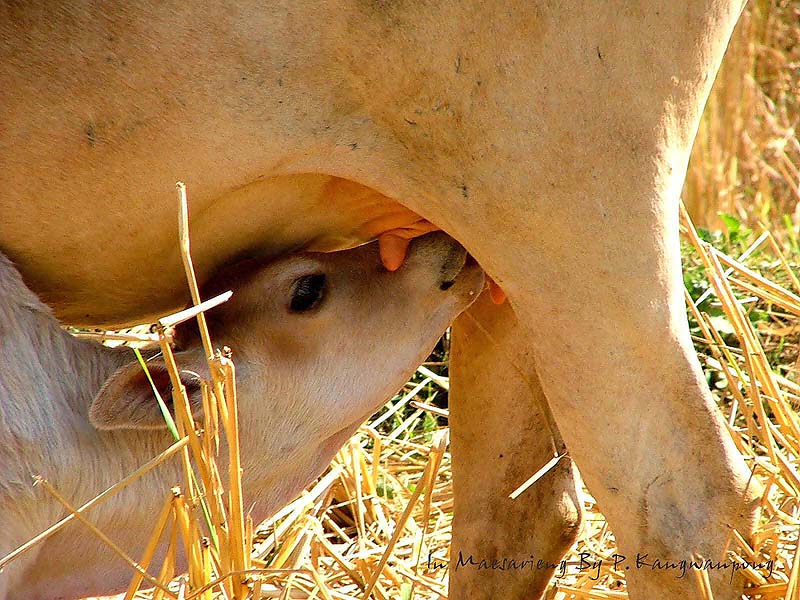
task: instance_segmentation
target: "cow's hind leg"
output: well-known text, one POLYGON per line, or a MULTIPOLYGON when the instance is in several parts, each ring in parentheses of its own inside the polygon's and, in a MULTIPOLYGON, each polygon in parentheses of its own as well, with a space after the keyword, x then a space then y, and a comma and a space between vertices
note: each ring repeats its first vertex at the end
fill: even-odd
POLYGON ((711 582, 715 600, 740 599, 742 579, 732 573, 726 550, 736 528, 745 539, 751 534, 760 490, 735 447, 706 384, 690 338, 682 290, 676 203, 664 200, 645 205, 620 197, 579 206, 544 201, 539 205, 542 221, 530 224, 536 242, 528 242, 528 255, 518 250, 516 264, 526 269, 513 280, 525 287, 508 291, 520 323, 528 330, 539 379, 568 450, 614 532, 625 562, 618 566, 628 579, 630 600, 680 600, 703 597, 689 562, 698 554, 712 563, 701 563, 711 582), (682 563, 690 567, 683 575, 682 563))
POLYGON ((485 293, 469 311, 460 317, 453 329, 450 402, 455 500, 453 541, 450 564, 450 598, 476 600, 501 598, 505 600, 530 599, 540 597, 554 573, 559 574, 560 561, 577 536, 581 518, 574 469, 570 460, 565 459, 516 499, 509 498, 509 494, 549 460, 562 445, 551 421, 546 415, 544 395, 539 386, 528 344, 509 305, 493 306, 485 293))

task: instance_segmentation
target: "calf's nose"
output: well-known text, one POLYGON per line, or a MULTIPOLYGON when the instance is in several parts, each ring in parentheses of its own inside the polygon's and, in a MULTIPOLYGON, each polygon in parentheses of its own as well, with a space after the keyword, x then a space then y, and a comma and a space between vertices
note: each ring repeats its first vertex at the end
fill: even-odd
POLYGON ((410 264, 424 265, 425 270, 435 275, 435 282, 443 291, 450 288, 464 268, 468 256, 466 250, 455 240, 443 232, 436 232, 417 238, 412 241, 409 254, 410 264))
POLYGON ((445 255, 440 272, 440 284, 439 286, 441 290, 447 290, 454 284, 455 280, 466 264, 467 256, 466 250, 458 244, 454 242, 445 255))

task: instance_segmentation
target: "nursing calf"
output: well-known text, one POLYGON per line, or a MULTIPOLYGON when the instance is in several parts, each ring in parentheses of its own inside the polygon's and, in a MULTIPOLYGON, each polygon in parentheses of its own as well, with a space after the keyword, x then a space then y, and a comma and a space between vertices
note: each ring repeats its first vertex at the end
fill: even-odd
MULTIPOLYGON (((265 264, 251 260, 229 269, 206 285, 205 296, 228 289, 235 291, 232 300, 208 313, 213 342, 234 348, 239 389, 245 500, 262 517, 278 508, 323 470, 339 447, 372 412, 407 379, 449 323, 476 298, 484 283, 482 271, 454 241, 440 233, 415 240, 405 267, 396 273, 382 269, 375 244, 340 253, 294 255, 265 264)), ((0 453, 0 557, 62 517, 63 509, 32 484, 31 475, 43 475, 76 504, 86 501, 165 448, 171 442, 144 374, 128 349, 113 349, 75 338, 61 329, 49 310, 24 285, 15 267, 0 253, 0 453)), ((80 525, 72 524, 23 556, 0 573, 0 599, 45 600, 119 591, 130 577, 129 569, 80 525)), ((88 514, 90 518, 126 551, 139 555, 165 490, 180 480, 177 460, 162 466, 88 514)), ((205 369, 205 357, 197 336, 186 323, 176 331, 177 359, 191 396, 192 380, 205 369)), ((169 397, 169 382, 159 358, 152 358, 148 366, 164 397, 169 397)))

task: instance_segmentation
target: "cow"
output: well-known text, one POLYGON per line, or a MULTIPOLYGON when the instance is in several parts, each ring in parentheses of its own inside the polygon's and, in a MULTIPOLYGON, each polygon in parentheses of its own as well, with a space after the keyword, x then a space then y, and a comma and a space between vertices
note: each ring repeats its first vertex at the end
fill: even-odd
MULTIPOLYGON (((732 528, 747 538, 752 530, 759 492, 719 417, 695 356, 684 312, 678 243, 678 197, 701 112, 743 0, 581 0, 577 2, 445 0, 433 2, 351 0, 212 3, 100 0, 75 3, 58 0, 46 3, 3 2, 0 12, 0 247, 18 264, 27 282, 67 323, 122 324, 183 304, 185 297, 180 257, 174 247, 173 181, 189 182, 200 279, 241 254, 279 255, 297 249, 334 250, 377 238, 395 248, 427 222, 459 240, 507 294, 508 303, 496 309, 482 303, 456 321, 451 401, 455 496, 452 556, 539 557, 554 563, 574 541, 582 518, 575 465, 607 517, 623 553, 679 560, 698 554, 722 559, 732 528), (508 495, 557 453, 567 456, 525 493, 513 500, 508 495)), ((457 570, 451 574, 452 599, 538 598, 547 586, 549 572, 457 570)), ((668 571, 626 571, 631 598, 676 600, 697 594, 691 577, 676 579, 668 571)), ((715 599, 736 599, 741 583, 718 571, 709 573, 715 599)))
MULTIPOLYGON (((226 269, 207 283, 207 294, 233 289, 233 299, 206 314, 214 343, 232 347, 237 365, 238 393, 242 426, 243 484, 247 505, 254 504, 256 518, 268 516, 287 502, 324 469, 341 446, 373 411, 405 382, 455 316, 477 298, 484 285, 483 272, 450 237, 437 233, 413 241, 406 267, 395 273, 382 268, 376 244, 334 254, 298 254, 274 260, 248 260, 226 269)), ((171 439, 145 373, 129 348, 109 348, 96 341, 79 340, 61 328, 45 304, 26 288, 13 265, 0 254, 0 475, 0 557, 60 519, 64 507, 33 485, 32 474, 41 476, 77 505, 120 480, 170 445, 171 439)), ((131 576, 129 568, 82 526, 71 524, 19 558, 0 573, 0 599, 54 600, 121 591, 131 576)), ((182 481, 180 461, 173 459, 90 512, 89 517, 117 544, 139 557, 147 541, 153 518, 170 486, 182 481)), ((207 373, 206 359, 196 326, 182 324, 175 330, 176 356, 192 408, 202 411, 198 374, 207 373)), ((153 355, 147 367, 162 397, 169 398, 171 387, 163 358, 153 355)))

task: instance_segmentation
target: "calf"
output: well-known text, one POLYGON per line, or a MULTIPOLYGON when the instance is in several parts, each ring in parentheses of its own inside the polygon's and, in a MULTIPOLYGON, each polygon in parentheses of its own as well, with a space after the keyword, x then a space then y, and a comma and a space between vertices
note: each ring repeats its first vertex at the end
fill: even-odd
MULTIPOLYGON (((392 274, 381 267, 375 244, 340 253, 293 255, 270 262, 247 261, 227 270, 206 287, 205 296, 233 288, 233 299, 207 314, 214 344, 233 347, 239 389, 245 500, 262 517, 274 511, 323 470, 339 447, 374 410, 409 377, 448 325, 479 294, 484 282, 482 271, 450 237, 435 233, 413 242, 406 267, 392 274)), ((0 557, 63 516, 63 508, 32 485, 31 475, 41 474, 76 504, 86 501, 165 448, 171 442, 148 382, 129 349, 110 349, 95 342, 80 340, 63 331, 48 309, 27 289, 12 264, 0 253, 0 557)), ((72 524, 14 562, 0 576, 0 599, 50 600, 116 592, 130 579, 130 570, 80 525, 72 524)), ((89 513, 89 517, 126 551, 139 556, 165 491, 180 479, 178 461, 172 460, 89 513)), ((199 338, 188 326, 176 331, 177 359, 188 384, 207 368, 199 338)), ((163 397, 169 398, 169 383, 162 360, 153 357, 148 366, 163 397)), ((187 385, 192 403, 198 403, 197 386, 187 385)))

